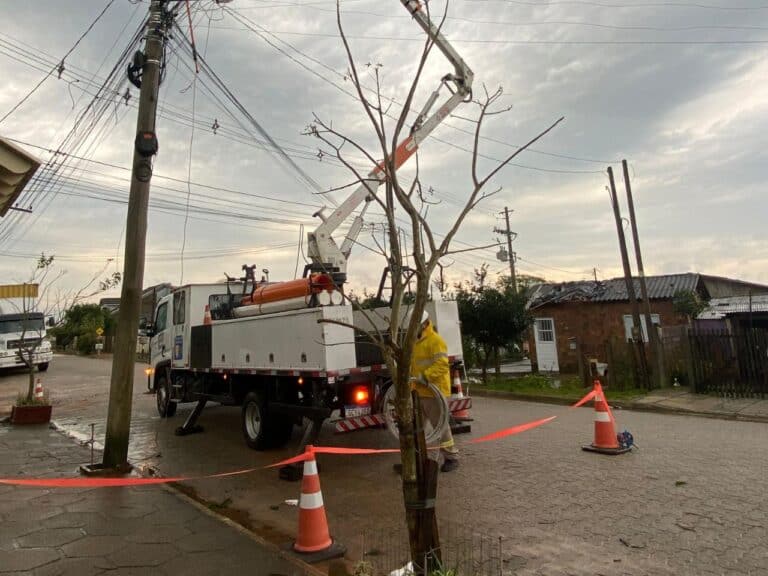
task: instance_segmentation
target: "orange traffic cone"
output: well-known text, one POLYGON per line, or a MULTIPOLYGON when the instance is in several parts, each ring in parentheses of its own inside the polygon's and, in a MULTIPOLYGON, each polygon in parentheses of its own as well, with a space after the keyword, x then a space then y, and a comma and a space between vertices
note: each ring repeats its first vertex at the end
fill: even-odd
POLYGON ((595 380, 594 385, 595 396, 594 399, 595 413, 594 424, 594 441, 591 445, 583 446, 583 450, 612 455, 622 454, 631 450, 631 446, 624 447, 619 444, 615 430, 615 420, 608 404, 599 380, 595 380))
POLYGON ((293 551, 300 553, 303 559, 308 562, 315 562, 343 556, 345 552, 345 547, 334 541, 330 537, 317 468, 312 445, 307 445, 306 450, 307 458, 304 462, 302 485, 299 503, 299 519, 298 536, 293 546, 293 551))
MULTIPOLYGON (((460 371, 457 369, 453 371, 452 395, 452 399, 463 400, 465 397, 463 393, 460 375, 460 371)), ((473 421, 469 413, 469 409, 465 406, 463 406, 457 410, 452 412, 454 419, 458 421, 473 421)))
POLYGON ((210 307, 207 303, 205 306, 203 325, 208 325, 212 324, 212 320, 210 311, 210 307))
POLYGON ((40 378, 37 378, 34 389, 34 395, 35 399, 42 400, 44 397, 44 391, 42 383, 40 378))

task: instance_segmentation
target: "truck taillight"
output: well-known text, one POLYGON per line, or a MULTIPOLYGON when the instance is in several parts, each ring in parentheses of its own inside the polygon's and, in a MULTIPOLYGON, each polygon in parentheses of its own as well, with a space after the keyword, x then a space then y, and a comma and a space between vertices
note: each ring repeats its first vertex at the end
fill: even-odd
POLYGON ((353 400, 355 404, 360 405, 367 405, 369 401, 369 392, 367 386, 358 386, 353 391, 353 400))

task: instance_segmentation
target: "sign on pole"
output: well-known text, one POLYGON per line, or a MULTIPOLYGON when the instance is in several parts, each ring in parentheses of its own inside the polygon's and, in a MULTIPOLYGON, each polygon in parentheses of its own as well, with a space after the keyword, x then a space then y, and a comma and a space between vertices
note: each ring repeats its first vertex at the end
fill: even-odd
POLYGON ((38 284, 14 284, 12 285, 0 285, 0 299, 21 298, 38 298, 38 284))

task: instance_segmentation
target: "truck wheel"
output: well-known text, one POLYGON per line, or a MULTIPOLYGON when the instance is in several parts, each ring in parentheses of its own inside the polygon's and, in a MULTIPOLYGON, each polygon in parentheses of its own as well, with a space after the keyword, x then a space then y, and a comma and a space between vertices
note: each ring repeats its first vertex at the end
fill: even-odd
POLYGON ((38 363, 37 368, 39 372, 43 372, 47 371, 49 367, 49 363, 48 362, 44 362, 44 363, 39 364, 38 363))
POLYGON ((159 415, 163 418, 167 418, 172 417, 175 413, 177 408, 177 404, 171 401, 171 387, 170 382, 165 374, 161 374, 157 379, 156 388, 156 402, 159 415))
POLYGON ((261 450, 268 448, 270 444, 267 433, 269 429, 269 421, 266 417, 266 403, 258 393, 251 391, 245 397, 242 406, 242 429, 246 444, 252 449, 261 450))

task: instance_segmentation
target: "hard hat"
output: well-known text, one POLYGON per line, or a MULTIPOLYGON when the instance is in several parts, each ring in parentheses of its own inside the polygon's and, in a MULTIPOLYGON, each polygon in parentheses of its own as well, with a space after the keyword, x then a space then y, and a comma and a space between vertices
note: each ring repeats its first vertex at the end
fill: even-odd
MULTIPOLYGON (((421 315, 420 324, 423 324, 429 320, 429 315, 427 311, 428 310, 424 310, 421 315)), ((410 323, 412 316, 412 311, 407 314, 406 319, 406 323, 410 323)))

